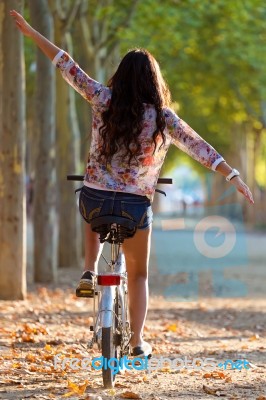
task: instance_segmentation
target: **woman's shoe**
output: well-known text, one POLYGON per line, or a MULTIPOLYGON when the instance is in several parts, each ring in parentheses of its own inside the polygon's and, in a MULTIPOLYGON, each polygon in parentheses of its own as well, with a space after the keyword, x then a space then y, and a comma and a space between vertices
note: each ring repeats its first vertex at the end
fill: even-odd
POLYGON ((84 272, 76 289, 76 296, 79 297, 94 297, 94 282, 95 274, 92 272, 88 270, 84 272))
POLYGON ((144 341, 141 345, 133 347, 132 346, 132 350, 131 355, 134 357, 138 357, 143 358, 141 357, 146 357, 150 358, 152 355, 152 348, 150 344, 144 341))

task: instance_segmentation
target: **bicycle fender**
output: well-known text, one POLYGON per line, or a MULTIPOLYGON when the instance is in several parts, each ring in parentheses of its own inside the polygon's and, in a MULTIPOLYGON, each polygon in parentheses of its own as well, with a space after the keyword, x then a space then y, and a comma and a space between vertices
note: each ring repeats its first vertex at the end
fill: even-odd
POLYGON ((113 317, 114 319, 113 309, 115 294, 115 286, 104 286, 102 290, 102 293, 101 302, 99 306, 100 314, 100 326, 104 328, 112 327, 113 323, 113 317))

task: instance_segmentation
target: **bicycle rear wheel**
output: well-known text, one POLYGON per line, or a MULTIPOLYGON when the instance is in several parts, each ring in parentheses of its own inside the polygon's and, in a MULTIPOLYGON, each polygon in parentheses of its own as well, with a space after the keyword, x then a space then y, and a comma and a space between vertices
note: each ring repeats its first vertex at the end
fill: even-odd
POLYGON ((118 348, 120 345, 119 340, 120 336, 118 332, 118 323, 119 301, 117 290, 116 291, 113 308, 113 323, 111 327, 102 327, 102 354, 104 363, 102 369, 103 384, 105 388, 112 388, 114 385, 116 374, 119 370, 118 359, 118 348))

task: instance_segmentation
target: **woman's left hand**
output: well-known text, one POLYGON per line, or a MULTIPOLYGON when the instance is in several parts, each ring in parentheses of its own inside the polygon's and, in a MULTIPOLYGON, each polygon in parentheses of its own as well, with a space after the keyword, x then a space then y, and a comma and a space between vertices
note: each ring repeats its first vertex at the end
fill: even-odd
POLYGON ((254 204, 254 202, 252 194, 248 186, 243 182, 239 176, 234 176, 230 181, 231 184, 235 186, 238 191, 244 195, 251 204, 254 204))
POLYGON ((54 44, 42 35, 36 30, 25 20, 21 14, 14 10, 10 10, 10 14, 19 30, 26 36, 31 38, 44 54, 52 61, 57 54, 58 54, 61 49, 54 44))

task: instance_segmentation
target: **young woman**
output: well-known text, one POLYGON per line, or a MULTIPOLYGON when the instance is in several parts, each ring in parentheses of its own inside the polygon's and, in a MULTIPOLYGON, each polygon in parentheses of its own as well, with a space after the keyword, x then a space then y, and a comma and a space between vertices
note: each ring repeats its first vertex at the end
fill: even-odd
POLYGON ((170 144, 174 144, 206 167, 219 172, 245 196, 249 202, 253 203, 252 195, 248 187, 239 177, 239 172, 228 165, 220 154, 169 108, 170 94, 161 74, 159 66, 154 58, 147 50, 137 49, 128 52, 122 60, 107 87, 89 77, 68 54, 56 46, 31 27, 20 14, 13 10, 10 13, 21 32, 32 39, 41 50, 59 69, 64 79, 91 104, 93 113, 92 137, 84 184, 80 196, 80 211, 86 222, 85 270, 78 288, 90 288, 101 250, 98 234, 91 231, 90 224, 91 219, 99 215, 110 214, 126 216, 138 222, 138 229, 134 237, 125 241, 123 248, 127 267, 131 328, 134 333, 131 341, 132 355, 139 356, 152 354, 151 346, 143 340, 143 330, 146 316, 148 300, 148 284, 147 280, 151 233, 152 213, 151 205, 159 173, 170 144))

